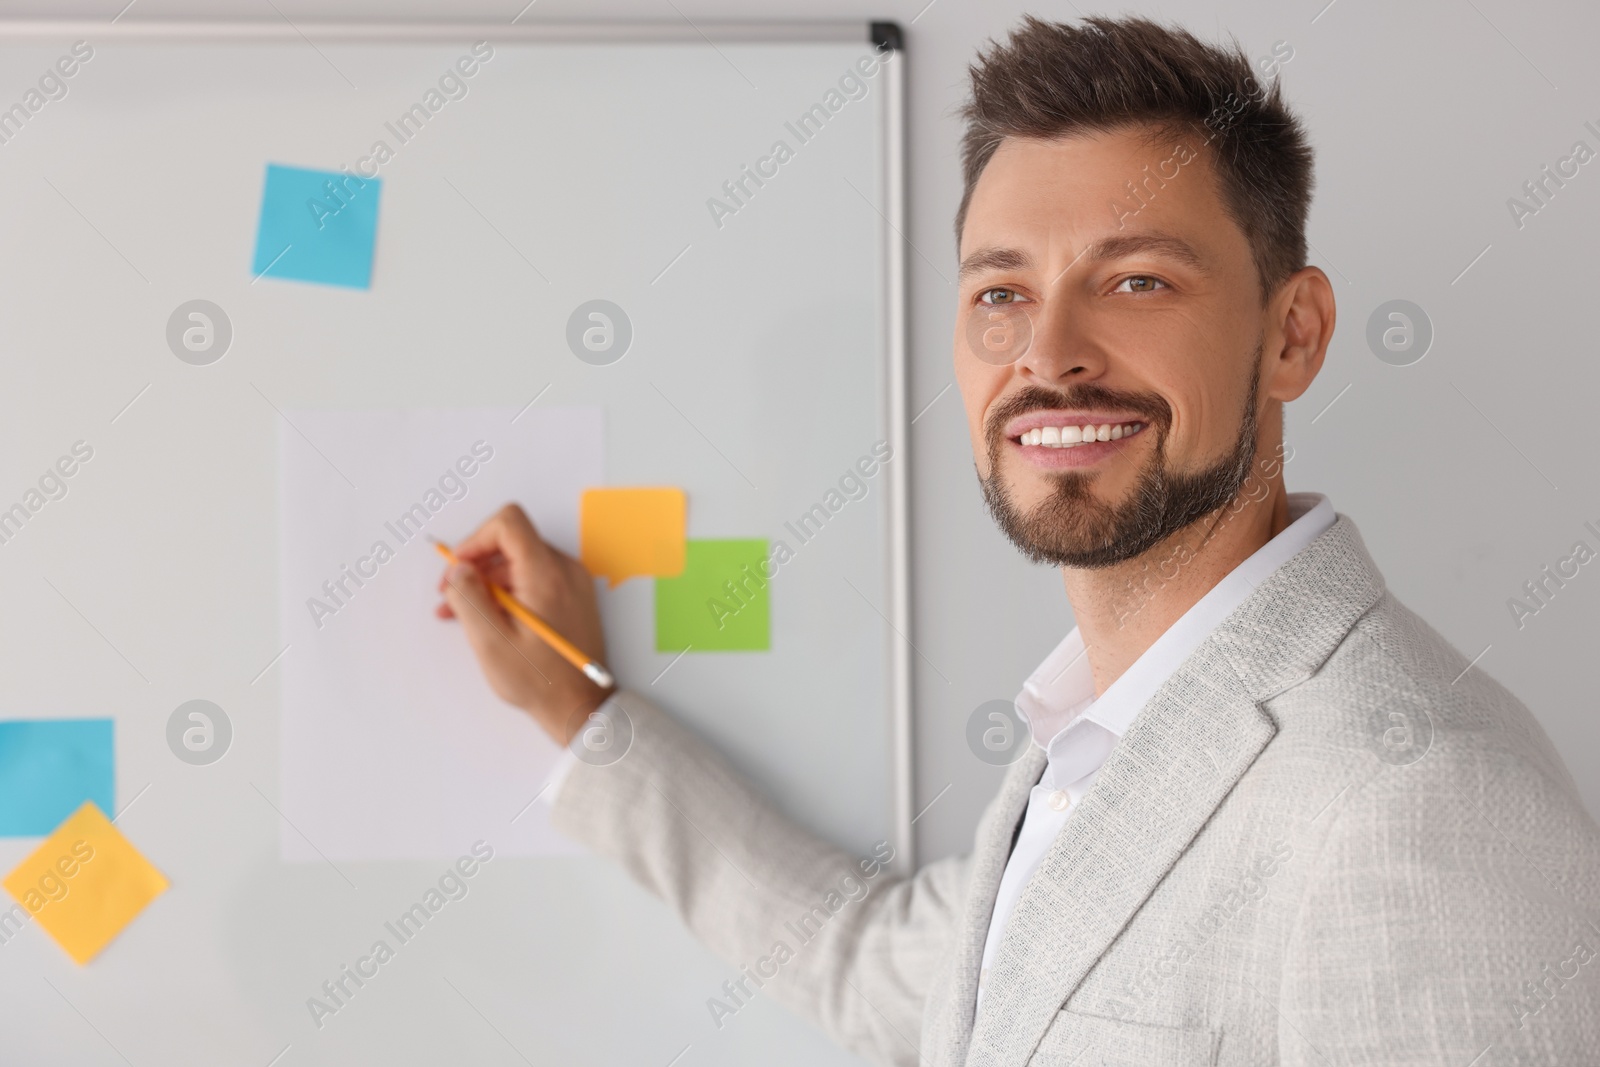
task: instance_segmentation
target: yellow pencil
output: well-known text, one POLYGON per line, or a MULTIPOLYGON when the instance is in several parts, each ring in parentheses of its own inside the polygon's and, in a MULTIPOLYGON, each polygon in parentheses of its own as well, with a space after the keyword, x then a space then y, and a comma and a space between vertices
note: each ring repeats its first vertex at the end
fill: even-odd
MULTIPOLYGON (((614 687, 614 677, 601 665, 582 652, 567 639, 497 584, 485 581, 491 593, 504 609, 547 643, 564 658, 602 688, 614 687)), ((429 539, 443 558, 453 565, 460 561, 451 548, 439 540, 430 537, 429 539)))

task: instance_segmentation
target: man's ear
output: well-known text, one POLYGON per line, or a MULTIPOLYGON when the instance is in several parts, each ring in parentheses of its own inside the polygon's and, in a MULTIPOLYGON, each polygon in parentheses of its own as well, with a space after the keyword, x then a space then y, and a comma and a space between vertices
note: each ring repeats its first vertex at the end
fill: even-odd
POLYGON ((1269 312, 1276 328, 1273 332, 1280 340, 1279 350, 1264 369, 1263 396, 1285 402, 1295 400, 1306 391, 1321 369, 1336 323, 1335 297, 1330 281, 1320 268, 1308 266, 1292 274, 1283 282, 1271 303, 1269 312))

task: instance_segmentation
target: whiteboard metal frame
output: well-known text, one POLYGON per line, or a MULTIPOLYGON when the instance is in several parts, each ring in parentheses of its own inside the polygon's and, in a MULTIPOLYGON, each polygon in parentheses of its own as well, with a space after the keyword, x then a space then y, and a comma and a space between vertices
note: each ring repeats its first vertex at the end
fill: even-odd
POLYGON ((122 21, 120 15, 111 20, 0 20, 0 41, 78 38, 95 41, 166 42, 317 40, 333 42, 415 42, 480 39, 546 43, 611 42, 760 43, 764 42, 871 43, 880 25, 892 42, 893 61, 885 64, 883 171, 884 313, 882 344, 885 362, 884 422, 897 463, 886 465, 889 620, 887 643, 891 771, 891 826, 897 842, 891 869, 902 876, 915 871, 914 756, 909 587, 909 462, 907 410, 908 281, 904 234, 906 227, 906 88, 904 38, 899 25, 871 20, 651 22, 537 22, 505 25, 477 22, 344 23, 174 20, 122 21))
POLYGON ((306 40, 371 42, 446 41, 492 37, 497 40, 545 43, 639 41, 645 42, 812 43, 870 43, 871 22, 866 20, 756 21, 556 22, 505 24, 474 22, 328 22, 173 20, 133 20, 129 21, 0 19, 0 39, 72 36, 129 41, 306 40))
POLYGON ((892 812, 895 831, 902 843, 891 869, 907 877, 915 870, 914 759, 909 588, 909 439, 906 402, 908 395, 908 300, 906 241, 906 79, 903 35, 895 26, 895 61, 886 65, 885 212, 891 234, 885 234, 886 254, 885 266, 887 334, 885 344, 889 377, 886 391, 887 419, 892 445, 900 460, 891 473, 889 510, 891 617, 895 634, 890 640, 890 687, 894 788, 892 812))

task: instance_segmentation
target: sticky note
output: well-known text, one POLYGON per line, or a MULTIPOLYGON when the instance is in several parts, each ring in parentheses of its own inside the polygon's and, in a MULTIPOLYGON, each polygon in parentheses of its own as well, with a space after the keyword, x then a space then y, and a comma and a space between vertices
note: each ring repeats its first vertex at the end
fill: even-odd
POLYGON ((365 289, 370 285, 382 180, 346 172, 315 170, 269 164, 267 169, 251 275, 365 289))
POLYGON ((655 579, 656 650, 664 652, 736 650, 765 650, 770 647, 768 582, 762 570, 768 559, 768 542, 764 539, 733 539, 725 540, 689 540, 686 545, 686 564, 680 576, 655 579))
POLYGON ((86 802, 4 879, 4 887, 77 962, 82 965, 98 953, 170 883, 139 853, 93 802, 86 802))
POLYGON ((580 498, 580 558, 591 573, 608 579, 612 587, 633 576, 673 577, 682 573, 686 564, 686 498, 682 489, 653 487, 649 488, 599 488, 586 490, 580 498))
POLYGON ((108 810, 115 810, 113 720, 106 718, 0 721, 0 837, 34 837, 47 835, 88 799, 108 810))

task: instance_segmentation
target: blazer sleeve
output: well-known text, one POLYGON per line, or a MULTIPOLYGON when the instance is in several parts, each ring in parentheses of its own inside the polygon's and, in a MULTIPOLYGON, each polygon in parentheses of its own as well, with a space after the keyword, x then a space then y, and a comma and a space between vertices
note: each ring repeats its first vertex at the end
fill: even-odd
POLYGON ((1600 942, 1593 917, 1600 916, 1600 831, 1567 784, 1485 745, 1474 751, 1429 755, 1414 765, 1383 768, 1341 811, 1313 865, 1289 942, 1279 1002, 1278 1046, 1283 1067, 1313 1067, 1365 1063, 1496 1067, 1593 1062, 1600 1047, 1600 942))
MULTIPOLYGON (((969 857, 955 857, 927 865, 910 878, 896 878, 882 862, 893 855, 887 843, 869 857, 854 857, 794 824, 700 739, 639 694, 620 690, 601 707, 626 712, 626 754, 605 765, 580 760, 573 765, 552 808, 552 825, 595 852, 617 861, 637 883, 669 904, 695 935, 732 968, 731 977, 754 976, 745 984, 819 1025, 837 1043, 879 1064, 917 1065, 919 1041, 930 981, 952 936, 967 881, 969 857)), ((713 1000, 737 1007, 717 990, 707 1009, 718 1026, 724 1021, 713 1000)))

